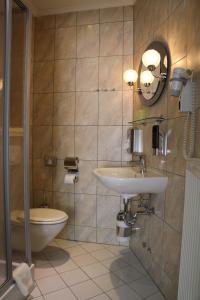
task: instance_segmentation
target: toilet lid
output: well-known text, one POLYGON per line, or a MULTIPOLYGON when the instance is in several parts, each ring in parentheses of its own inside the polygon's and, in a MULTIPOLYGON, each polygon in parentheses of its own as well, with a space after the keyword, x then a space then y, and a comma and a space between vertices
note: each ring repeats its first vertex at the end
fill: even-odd
MULTIPOLYGON (((30 210, 30 223, 34 223, 36 224, 40 223, 47 224, 53 224, 63 222, 68 219, 68 217, 66 213, 62 211, 54 209, 46 208, 33 208, 31 209, 30 210)), ((23 221, 24 219, 24 211, 20 211, 18 214, 18 220, 23 221)))

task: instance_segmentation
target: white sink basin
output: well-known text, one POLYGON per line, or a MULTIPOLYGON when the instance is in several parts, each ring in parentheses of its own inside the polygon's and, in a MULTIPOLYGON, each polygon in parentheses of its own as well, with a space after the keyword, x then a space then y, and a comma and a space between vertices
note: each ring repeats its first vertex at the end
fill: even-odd
POLYGON ((161 174, 150 169, 142 175, 137 168, 129 167, 122 168, 98 168, 94 170, 95 176, 107 187, 116 192, 117 192, 125 197, 131 197, 136 195, 140 193, 159 193, 164 192, 167 186, 168 181, 168 177, 164 176, 161 174))

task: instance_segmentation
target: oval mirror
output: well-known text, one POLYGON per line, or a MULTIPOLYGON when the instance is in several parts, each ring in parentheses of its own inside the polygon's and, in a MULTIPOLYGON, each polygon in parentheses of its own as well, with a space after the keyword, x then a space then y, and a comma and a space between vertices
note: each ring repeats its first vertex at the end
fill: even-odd
POLYGON ((143 104, 150 106, 156 103, 160 97, 163 92, 167 82, 169 73, 169 69, 170 59, 168 50, 166 46, 162 43, 158 41, 155 41, 150 44, 145 51, 141 60, 138 72, 138 85, 140 98, 143 104), (154 63, 148 65, 148 60, 154 63))

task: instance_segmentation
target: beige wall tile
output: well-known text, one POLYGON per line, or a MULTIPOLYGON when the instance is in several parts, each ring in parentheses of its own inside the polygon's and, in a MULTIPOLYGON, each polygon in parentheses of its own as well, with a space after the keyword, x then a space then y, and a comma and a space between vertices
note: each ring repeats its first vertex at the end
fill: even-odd
POLYGON ((56 28, 62 28, 71 26, 75 26, 76 24, 76 13, 71 12, 69 13, 60 14, 56 15, 56 28))
POLYGON ((75 131, 75 155, 79 157, 79 159, 86 160, 97 160, 97 127, 95 126, 76 126, 75 131))
POLYGON ((187 44, 186 46, 187 40, 186 36, 187 28, 187 24, 185 20, 185 15, 184 2, 182 2, 182 4, 176 8, 171 16, 170 15, 169 22, 168 41, 171 54, 172 65, 181 59, 186 56, 187 44))
POLYGON ((59 238, 64 239, 74 240, 75 238, 75 226, 73 225, 66 225, 59 235, 58 236, 59 238))
POLYGON ((129 22, 124 22, 124 53, 122 54, 126 55, 130 55, 131 54, 132 56, 133 50, 133 21, 127 21, 129 22))
POLYGON ((100 54, 101 56, 122 55, 123 53, 123 22, 117 22, 113 23, 105 23, 100 25, 100 54))
POLYGON ((55 28, 55 16, 53 15, 47 15, 49 16, 44 16, 35 18, 35 21, 36 29, 50 29, 55 28))
POLYGON ((46 190, 47 191, 51 191, 52 189, 52 168, 46 167, 45 168, 43 159, 34 159, 33 162, 33 189, 42 191, 46 190))
POLYGON ((54 126, 53 129, 53 149, 55 156, 60 159, 63 159, 68 156, 74 157, 74 126, 54 126))
POLYGON ((119 161, 121 161, 121 153, 122 133, 122 127, 120 126, 99 126, 99 130, 98 135, 99 139, 98 140, 98 160, 119 161))
POLYGON ((33 113, 33 124, 36 125, 50 125, 52 124, 53 114, 53 94, 45 93, 42 93, 38 94, 34 94, 33 113))
POLYGON ((116 235, 116 229, 104 228, 97 228, 97 243, 110 244, 112 244, 117 245, 118 243, 116 235))
POLYGON ((53 191, 60 192, 67 192, 74 193, 74 184, 72 185, 68 185, 64 184, 64 177, 66 173, 66 171, 64 169, 64 160, 59 160, 57 161, 57 165, 53 170, 53 191))
POLYGON ((55 35, 55 57, 56 59, 60 59, 75 58, 76 56, 76 27, 70 27, 66 28, 60 28, 56 30, 55 35))
POLYGON ((100 90, 122 90, 122 57, 120 56, 115 56, 111 57, 100 57, 99 64, 99 86, 100 90))
POLYGON ((79 59, 77 60, 76 71, 76 87, 77 91, 96 91, 98 88, 98 58, 86 58, 84 59, 79 59))
POLYGON ((92 10, 88 11, 81 11, 77 13, 77 25, 91 24, 95 24, 99 23, 99 10, 92 10))
POLYGON ((185 179, 186 178, 172 174, 168 174, 169 182, 168 181, 168 186, 166 191, 165 212, 165 221, 176 230, 180 232, 181 232, 182 228, 183 216, 184 201, 185 179))
POLYGON ((74 91, 75 89, 75 60, 73 59, 69 59, 67 60, 59 60, 55 61, 54 81, 54 91, 57 92, 61 92, 74 91))
POLYGON ((100 92, 99 95, 99 125, 121 125, 122 123, 122 92, 117 91, 119 92, 100 92))
POLYGON ((127 91, 123 91, 123 125, 128 125, 128 122, 131 122, 133 119, 133 91, 131 90, 127 91))
POLYGON ((167 157, 167 170, 176 174, 185 176, 185 168, 186 164, 185 160, 183 156, 183 148, 184 130, 184 126, 186 119, 187 118, 179 118, 172 120, 168 121, 168 148, 170 152, 169 153, 167 157))
POLYGON ((103 228, 115 228, 116 226, 116 216, 120 209, 120 197, 112 196, 97 196, 97 223, 98 227, 103 228))
POLYGON ((41 62, 39 63, 35 63, 34 68, 34 73, 33 77, 34 83, 34 92, 53 92, 53 62, 41 62))
POLYGON ((88 57, 97 57, 99 54, 99 24, 95 24, 97 25, 90 25, 78 26, 77 29, 77 57, 81 58, 88 57))
POLYGON ((75 93, 73 92, 70 92, 66 93, 55 93, 54 96, 54 101, 53 110, 54 108, 53 123, 55 125, 74 125, 75 115, 75 93))
POLYGON ((77 92, 76 95, 76 125, 97 125, 98 121, 98 93, 96 92, 77 92))
POLYGON ((96 179, 93 173, 93 171, 96 167, 97 169, 97 162, 95 161, 79 161, 79 179, 75 186, 75 193, 95 194, 96 194, 96 179))
POLYGON ((157 265, 161 265, 162 261, 162 254, 163 236, 163 227, 164 225, 163 220, 160 219, 156 216, 151 216, 150 231, 149 245, 151 249, 151 254, 153 259, 153 263, 157 265))
POLYGON ((54 200, 54 208, 65 212, 68 216, 69 218, 67 222, 67 224, 73 225, 74 223, 74 219, 75 211, 74 206, 75 208, 74 202, 75 204, 74 194, 72 193, 66 193, 54 192, 53 196, 54 200))
POLYGON ((53 60, 54 58, 54 36, 55 32, 54 29, 50 29, 46 30, 37 30, 35 36, 35 45, 34 60, 37 61, 44 61, 53 60))
POLYGON ((96 242, 96 229, 91 227, 81 226, 75 226, 75 240, 81 241, 92 242, 96 242))
POLYGON ((133 20, 134 13, 134 9, 133 6, 125 6, 124 9, 124 21, 129 21, 133 20))
POLYGON ((38 208, 39 207, 44 204, 47 205, 49 206, 47 207, 52 207, 53 205, 53 194, 52 192, 44 191, 33 191, 33 201, 34 207, 38 208))
POLYGON ((34 126, 33 129, 33 157, 36 158, 42 158, 46 155, 51 155, 52 153, 52 127, 50 126, 34 126))
POLYGON ((96 195, 80 194, 76 194, 75 197, 75 225, 87 226, 96 227, 96 195))
POLYGON ((130 162, 132 159, 132 154, 127 151, 130 146, 130 142, 127 136, 128 129, 132 126, 123 126, 123 128, 122 135, 123 133, 122 140, 122 161, 125 162, 130 162))
POLYGON ((123 21, 123 7, 113 7, 115 8, 110 8, 100 9, 100 23, 109 22, 123 21))

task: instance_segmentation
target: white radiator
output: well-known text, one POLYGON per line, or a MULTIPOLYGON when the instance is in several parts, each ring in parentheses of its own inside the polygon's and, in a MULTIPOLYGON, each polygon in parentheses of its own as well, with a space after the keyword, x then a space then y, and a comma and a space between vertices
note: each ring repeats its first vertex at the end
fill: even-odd
POLYGON ((186 172, 186 179, 185 202, 184 208, 183 229, 182 240, 181 253, 180 270, 179 281, 178 296, 178 300, 200 300, 200 159, 192 159, 188 161, 186 172))

